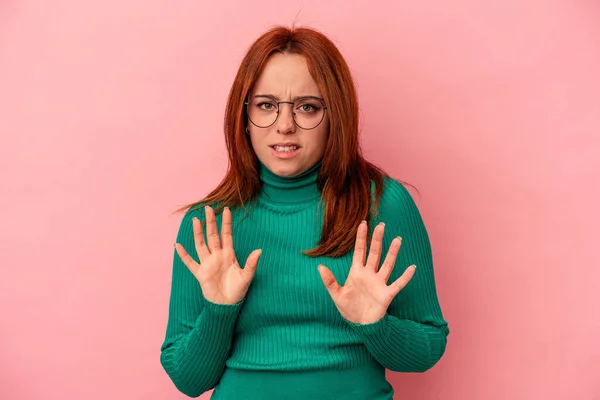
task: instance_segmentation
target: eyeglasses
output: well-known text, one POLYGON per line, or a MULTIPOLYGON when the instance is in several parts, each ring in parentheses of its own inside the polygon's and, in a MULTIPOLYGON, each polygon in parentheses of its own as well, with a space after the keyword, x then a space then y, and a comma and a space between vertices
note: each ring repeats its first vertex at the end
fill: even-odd
POLYGON ((245 102, 248 118, 253 125, 262 128, 266 128, 272 126, 277 120, 280 113, 280 104, 288 104, 292 105, 292 114, 295 124, 302 129, 308 130, 316 128, 324 119, 326 107, 321 99, 314 97, 305 97, 297 99, 293 102, 281 101, 277 101, 273 98, 269 96, 255 96, 249 101, 245 102))

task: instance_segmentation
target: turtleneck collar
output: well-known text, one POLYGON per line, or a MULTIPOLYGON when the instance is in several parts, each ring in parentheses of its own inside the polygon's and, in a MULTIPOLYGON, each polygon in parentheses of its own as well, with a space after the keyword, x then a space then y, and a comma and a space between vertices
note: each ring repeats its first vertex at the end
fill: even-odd
POLYGON ((299 175, 292 177, 280 176, 274 173, 259 160, 260 166, 260 179, 262 182, 262 190, 258 198, 271 203, 288 204, 296 204, 309 202, 320 198, 321 194, 317 186, 317 180, 322 162, 320 159, 313 167, 299 175))

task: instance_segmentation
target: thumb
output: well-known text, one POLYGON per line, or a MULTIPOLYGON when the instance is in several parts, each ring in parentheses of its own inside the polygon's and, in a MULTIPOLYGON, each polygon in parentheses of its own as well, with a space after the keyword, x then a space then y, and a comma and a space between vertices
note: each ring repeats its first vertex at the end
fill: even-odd
POLYGON ((328 268, 323 265, 319 265, 318 270, 322 280, 326 288, 330 294, 333 299, 337 294, 338 290, 339 292, 340 287, 336 280, 335 276, 333 274, 328 268))
POLYGON ((257 249, 252 252, 247 258, 245 266, 243 270, 243 271, 246 275, 247 273, 248 281, 252 280, 253 277, 256 271, 259 259, 262 253, 262 249, 257 249))

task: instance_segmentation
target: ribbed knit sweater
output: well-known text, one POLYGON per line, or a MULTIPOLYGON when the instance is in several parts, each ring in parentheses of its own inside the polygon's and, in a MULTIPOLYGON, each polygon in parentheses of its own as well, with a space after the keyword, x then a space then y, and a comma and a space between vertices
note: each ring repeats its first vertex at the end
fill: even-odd
MULTIPOLYGON (((394 237, 402 236, 402 245, 388 284, 400 276, 410 264, 418 266, 412 280, 394 299, 383 318, 371 324, 356 324, 342 318, 320 277, 317 267, 321 263, 331 270, 340 285, 345 283, 352 261, 353 249, 340 258, 321 257, 311 258, 300 252, 316 247, 323 224, 323 205, 319 206, 320 193, 316 185, 320 162, 297 177, 279 177, 261 163, 262 190, 248 217, 242 208, 232 207, 234 249, 241 268, 252 250, 262 249, 256 273, 244 300, 232 305, 215 304, 204 299, 199 283, 175 252, 174 257, 168 320, 165 339, 161 347, 161 364, 176 387, 189 397, 196 397, 213 388, 212 400, 264 399, 317 400, 333 399, 380 400, 393 398, 394 390, 386 379, 385 369, 402 372, 423 372, 432 367, 444 354, 449 329, 438 302, 429 237, 418 209, 409 192, 395 179, 386 177, 378 215, 369 225, 370 235, 381 220, 385 223, 381 264, 394 237)), ((193 239, 192 217, 205 221, 204 209, 200 207, 183 215, 176 240, 198 261, 193 239)), ((216 221, 220 233, 222 216, 218 213, 216 221)))

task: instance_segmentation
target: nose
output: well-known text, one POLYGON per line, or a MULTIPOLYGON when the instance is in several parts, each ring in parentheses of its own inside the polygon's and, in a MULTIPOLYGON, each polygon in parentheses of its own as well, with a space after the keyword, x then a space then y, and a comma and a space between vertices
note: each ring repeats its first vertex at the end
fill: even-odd
POLYGON ((277 123, 277 132, 284 134, 290 133, 294 133, 296 129, 296 125, 293 118, 293 104, 287 103, 279 103, 279 113, 277 123))

